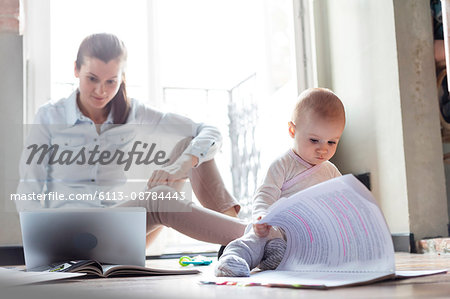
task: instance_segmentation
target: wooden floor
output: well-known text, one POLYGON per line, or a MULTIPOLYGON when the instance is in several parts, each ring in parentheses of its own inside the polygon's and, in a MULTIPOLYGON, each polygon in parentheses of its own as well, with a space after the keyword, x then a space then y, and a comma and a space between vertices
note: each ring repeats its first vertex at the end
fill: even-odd
MULTIPOLYGON (((212 266, 199 268, 205 273, 196 275, 153 277, 93 279, 78 279, 28 286, 17 287, 2 291, 0 298, 60 298, 64 299, 75 298, 144 298, 148 299, 159 298, 266 298, 400 298, 450 298, 450 273, 395 281, 380 282, 372 285, 324 290, 291 289, 260 287, 219 286, 211 285, 202 285, 198 283, 202 276, 213 270, 212 266)), ((397 270, 450 269, 450 255, 441 255, 396 253, 396 260, 397 270)), ((177 267, 177 260, 152 260, 147 262, 147 266, 172 267, 177 267)))

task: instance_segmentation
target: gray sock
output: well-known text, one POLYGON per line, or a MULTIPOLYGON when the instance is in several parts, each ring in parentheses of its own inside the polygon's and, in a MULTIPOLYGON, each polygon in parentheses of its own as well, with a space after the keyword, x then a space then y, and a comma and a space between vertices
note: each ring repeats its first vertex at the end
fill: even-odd
POLYGON ((250 270, 248 265, 246 261, 240 257, 235 255, 228 255, 226 256, 222 256, 219 260, 215 268, 215 275, 218 277, 246 277, 250 276, 250 270))
POLYGON ((264 248, 264 254, 259 267, 262 270, 273 270, 277 268, 281 261, 283 257, 286 250, 286 245, 287 247, 286 241, 280 238, 274 238, 276 239, 269 240, 266 244, 264 248))

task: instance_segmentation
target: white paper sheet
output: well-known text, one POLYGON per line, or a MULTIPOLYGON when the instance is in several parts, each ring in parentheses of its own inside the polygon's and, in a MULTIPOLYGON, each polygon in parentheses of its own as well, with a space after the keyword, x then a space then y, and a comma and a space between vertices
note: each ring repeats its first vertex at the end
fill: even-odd
POLYGON ((13 269, 4 268, 0 268, 0 287, 8 287, 28 284, 48 281, 64 279, 82 276, 86 275, 83 273, 72 273, 50 272, 27 272, 19 270, 13 269))

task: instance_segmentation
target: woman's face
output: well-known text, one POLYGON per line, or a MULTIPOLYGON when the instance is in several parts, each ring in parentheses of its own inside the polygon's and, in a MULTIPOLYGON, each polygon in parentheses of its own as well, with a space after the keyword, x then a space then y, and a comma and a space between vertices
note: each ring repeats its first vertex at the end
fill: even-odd
POLYGON ((75 75, 79 80, 80 102, 82 110, 85 110, 89 115, 87 116, 98 114, 99 112, 103 112, 107 104, 111 101, 118 91, 122 80, 122 67, 119 59, 114 59, 106 63, 96 58, 90 57, 85 57, 84 62, 79 69, 75 68, 75 75))

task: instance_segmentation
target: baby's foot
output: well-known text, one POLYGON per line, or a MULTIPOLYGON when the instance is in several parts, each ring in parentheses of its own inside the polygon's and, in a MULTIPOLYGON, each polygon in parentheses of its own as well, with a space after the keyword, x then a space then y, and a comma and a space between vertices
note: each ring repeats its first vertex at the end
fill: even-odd
POLYGON ((277 268, 281 261, 283 257, 286 250, 286 241, 280 238, 274 238, 276 239, 269 240, 266 244, 264 250, 264 254, 259 267, 262 270, 273 270, 277 268))
POLYGON ((218 277, 246 277, 250 276, 250 270, 248 265, 246 261, 240 257, 235 255, 227 255, 219 259, 218 263, 215 268, 215 275, 218 277))

